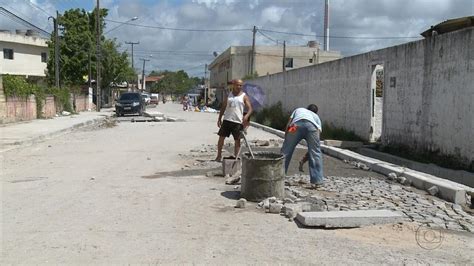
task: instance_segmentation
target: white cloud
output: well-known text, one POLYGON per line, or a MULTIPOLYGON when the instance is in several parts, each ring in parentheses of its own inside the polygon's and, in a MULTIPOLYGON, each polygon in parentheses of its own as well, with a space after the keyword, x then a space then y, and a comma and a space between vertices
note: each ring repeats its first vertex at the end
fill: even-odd
POLYGON ((273 6, 263 9, 262 14, 262 21, 263 23, 267 22, 278 23, 282 18, 282 16, 286 9, 284 8, 273 6))
MULTIPOLYGON (((146 25, 198 29, 250 29, 254 25, 268 29, 323 35, 323 20, 324 0, 185 0, 178 2, 171 0, 145 3, 140 0, 101 0, 102 6, 109 8, 109 20, 126 21, 135 15, 140 18, 132 23, 146 25)), ((332 36, 416 36, 430 26, 449 18, 473 15, 473 0, 331 0, 330 27, 332 36)), ((213 59, 212 51, 221 52, 231 45, 251 45, 252 35, 250 30, 239 32, 188 32, 163 30, 123 25, 110 33, 110 37, 116 37, 118 42, 133 41, 141 41, 136 47, 136 59, 148 55, 154 51, 204 51, 194 55, 184 55, 178 52, 166 53, 154 53, 149 68, 166 69, 190 68, 208 63, 213 59)), ((409 41, 411 39, 393 40, 376 40, 342 39, 332 38, 331 49, 342 51, 345 56, 409 41)), ((25 18, 38 26, 51 30, 52 22, 47 20, 47 15, 30 5, 24 0, 0 0, 0 5, 25 18)), ((48 13, 54 14, 57 9, 62 10, 73 7, 77 3, 83 3, 83 0, 60 1, 54 0, 34 0, 48 13)), ((301 45, 316 37, 306 37, 273 33, 267 33, 272 39, 285 40, 292 45, 301 45)), ((257 33, 257 45, 273 44, 273 42, 257 33)), ((12 23, 3 17, 0 21, 0 28, 12 27, 12 23)), ((191 74, 202 74, 203 68, 194 68, 191 74)), ((86 6, 90 8, 93 1, 89 0, 86 6)), ((118 24, 108 23, 109 28, 118 24)), ((123 50, 128 47, 123 43, 123 50)), ((318 41, 323 41, 319 36, 318 41)))

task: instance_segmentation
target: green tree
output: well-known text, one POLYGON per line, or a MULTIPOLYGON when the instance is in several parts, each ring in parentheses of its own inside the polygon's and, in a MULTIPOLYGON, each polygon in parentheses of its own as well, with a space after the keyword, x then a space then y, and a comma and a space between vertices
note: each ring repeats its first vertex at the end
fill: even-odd
POLYGON ((185 71, 181 70, 174 72, 166 70, 161 72, 153 71, 151 72, 155 75, 161 75, 164 77, 150 90, 154 93, 159 92, 157 93, 174 94, 184 94, 195 86, 201 83, 201 79, 197 77, 190 78, 185 71))
MULTIPOLYGON (((71 9, 66 11, 58 18, 60 33, 60 82, 68 87, 77 87, 85 83, 84 77, 89 75, 89 61, 91 64, 92 73, 96 73, 96 64, 97 60, 96 53, 96 10, 90 13, 82 9, 71 9)), ((127 54, 118 52, 119 46, 115 40, 107 39, 101 34, 101 89, 108 88, 111 83, 125 81, 133 79, 134 73, 129 63, 127 54)), ((51 39, 48 43, 50 51, 50 57, 47 66, 48 71, 47 75, 49 84, 54 84, 55 75, 54 62, 54 46, 55 42, 53 33, 51 39)), ((100 9, 100 21, 101 33, 105 27, 104 19, 108 13, 108 9, 100 9)))
POLYGON ((107 88, 110 84, 115 83, 119 83, 125 81, 132 80, 134 77, 134 72, 128 60, 128 56, 126 52, 118 53, 119 44, 117 44, 115 40, 108 39, 103 42, 102 47, 102 72, 101 76, 103 88, 107 88))

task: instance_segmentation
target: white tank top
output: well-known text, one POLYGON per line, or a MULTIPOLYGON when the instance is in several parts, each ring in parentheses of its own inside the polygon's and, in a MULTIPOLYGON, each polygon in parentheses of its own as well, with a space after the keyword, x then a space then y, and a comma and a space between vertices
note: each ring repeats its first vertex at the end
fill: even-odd
POLYGON ((238 96, 233 96, 235 95, 231 92, 228 97, 227 101, 227 105, 224 114, 224 120, 226 120, 237 123, 242 124, 243 122, 244 99, 245 94, 243 91, 242 94, 238 96))

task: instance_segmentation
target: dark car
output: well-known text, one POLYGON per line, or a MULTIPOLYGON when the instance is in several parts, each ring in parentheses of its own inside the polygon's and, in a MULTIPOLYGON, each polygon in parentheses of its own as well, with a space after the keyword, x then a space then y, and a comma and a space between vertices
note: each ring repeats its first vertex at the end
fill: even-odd
POLYGON ((138 113, 136 114, 142 115, 145 109, 145 103, 143 99, 142 98, 140 93, 136 93, 130 92, 132 93, 125 93, 120 96, 115 105, 115 109, 117 116, 122 116, 125 114, 133 114, 138 113))

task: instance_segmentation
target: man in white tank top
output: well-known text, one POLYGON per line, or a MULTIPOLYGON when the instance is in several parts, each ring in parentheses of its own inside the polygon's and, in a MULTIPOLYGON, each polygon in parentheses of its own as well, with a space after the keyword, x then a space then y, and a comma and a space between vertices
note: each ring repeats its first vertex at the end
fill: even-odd
POLYGON ((219 128, 218 152, 215 161, 222 161, 222 150, 225 138, 230 136, 232 134, 235 142, 234 151, 234 156, 237 157, 240 151, 241 144, 240 141, 240 135, 243 128, 248 126, 249 122, 249 118, 252 112, 252 107, 248 97, 242 90, 243 80, 233 80, 229 82, 232 86, 232 90, 227 97, 225 97, 221 107, 217 124, 219 128), (247 112, 244 117, 243 115, 244 107, 246 108, 247 112))

